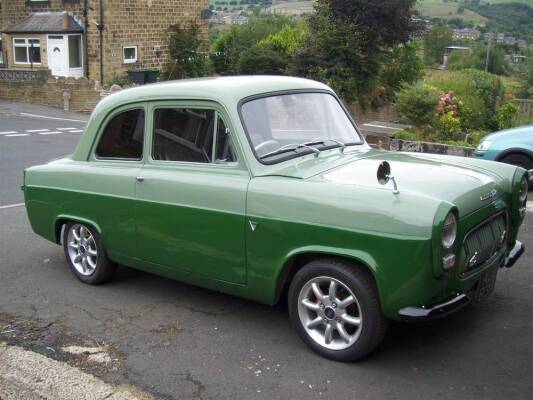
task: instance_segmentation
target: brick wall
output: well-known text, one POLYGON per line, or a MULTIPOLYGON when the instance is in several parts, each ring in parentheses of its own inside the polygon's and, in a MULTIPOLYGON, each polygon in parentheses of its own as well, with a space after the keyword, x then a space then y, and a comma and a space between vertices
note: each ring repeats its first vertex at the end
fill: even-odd
MULTIPOLYGON (((104 8, 104 83, 116 75, 124 75, 128 69, 143 68, 155 68, 159 69, 169 61, 167 43, 169 26, 176 24, 184 24, 194 20, 198 23, 206 41, 208 28, 207 21, 200 19, 201 11, 208 8, 208 0, 102 0, 104 8), (134 64, 123 64, 122 46, 138 46, 138 62, 134 64)), ((70 11, 83 27, 82 0, 51 0, 41 3, 35 3, 29 6, 27 0, 0 0, 0 31, 26 18, 30 12, 55 11, 70 11)), ((90 22, 87 36, 88 52, 89 78, 100 80, 100 60, 99 56, 100 46, 99 32, 94 21, 100 21, 100 0, 89 0, 88 18, 90 22)), ((3 35, 3 46, 5 50, 11 47, 11 39, 3 35)), ((41 41, 42 53, 46 53, 45 41, 41 41)), ((10 49, 7 54, 11 58, 10 49)), ((47 67, 43 62, 43 68, 47 67)))

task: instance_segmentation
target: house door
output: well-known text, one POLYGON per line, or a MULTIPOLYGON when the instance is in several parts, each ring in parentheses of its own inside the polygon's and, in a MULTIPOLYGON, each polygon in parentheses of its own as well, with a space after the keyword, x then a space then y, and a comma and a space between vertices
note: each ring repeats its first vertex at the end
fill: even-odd
POLYGON ((47 56, 48 66, 54 76, 66 76, 68 71, 67 61, 68 59, 66 54, 67 50, 66 48, 65 37, 62 35, 49 35, 47 41, 47 56))

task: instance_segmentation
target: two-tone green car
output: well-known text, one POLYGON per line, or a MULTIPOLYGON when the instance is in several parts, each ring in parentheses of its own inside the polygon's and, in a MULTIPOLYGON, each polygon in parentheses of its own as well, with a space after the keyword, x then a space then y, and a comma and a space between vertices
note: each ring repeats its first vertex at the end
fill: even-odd
POLYGON ((271 305, 286 297, 291 321, 304 342, 323 356, 344 361, 360 359, 378 346, 385 334, 388 320, 423 320, 442 316, 491 293, 498 268, 512 265, 525 249, 516 236, 526 213, 527 173, 523 168, 473 159, 437 155, 389 152, 370 149, 334 91, 320 83, 298 78, 249 76, 177 81, 124 90, 99 102, 73 155, 25 170, 23 187, 28 216, 34 232, 62 246, 71 270, 83 283, 98 284, 112 279, 117 263, 271 305))

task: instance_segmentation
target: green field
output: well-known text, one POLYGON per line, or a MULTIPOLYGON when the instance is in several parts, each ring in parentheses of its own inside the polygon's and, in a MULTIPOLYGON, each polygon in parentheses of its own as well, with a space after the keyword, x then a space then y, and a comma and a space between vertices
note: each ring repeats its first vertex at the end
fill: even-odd
POLYGON ((462 19, 466 22, 470 22, 476 25, 483 25, 486 23, 487 19, 476 13, 469 10, 465 10, 461 13, 457 13, 461 4, 457 2, 438 0, 419 0, 419 4, 418 8, 421 15, 425 17, 449 19, 456 18, 462 19))

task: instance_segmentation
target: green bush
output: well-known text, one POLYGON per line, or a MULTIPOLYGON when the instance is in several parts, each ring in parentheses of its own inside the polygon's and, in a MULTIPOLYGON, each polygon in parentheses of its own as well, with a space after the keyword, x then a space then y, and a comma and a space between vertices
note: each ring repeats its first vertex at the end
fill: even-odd
POLYGON ((241 55, 236 69, 242 74, 256 74, 281 75, 285 72, 287 65, 287 59, 280 54, 280 53, 268 46, 264 46, 256 45, 244 51, 241 55))
POLYGON ((397 139, 405 140, 410 141, 416 141, 420 140, 420 135, 415 132, 405 129, 406 130, 401 130, 395 133, 394 138, 397 139))
POLYGON ((400 90, 397 94, 396 109, 400 115, 402 122, 411 124, 418 128, 422 128, 427 125, 430 125, 434 122, 439 102, 439 93, 433 88, 424 84, 416 84, 418 85, 406 86, 400 90))
POLYGON ((519 109, 518 105, 511 103, 507 103, 503 105, 498 109, 497 118, 498 129, 507 129, 513 127, 518 113, 519 109))
POLYGON ((112 78, 107 81, 107 85, 111 86, 116 84, 122 87, 131 84, 131 82, 128 77, 127 75, 122 75, 114 74, 112 78))
POLYGON ((437 132, 439 139, 444 140, 454 140, 456 135, 461 131, 461 122, 459 117, 454 116, 453 112, 447 112, 440 115, 437 121, 437 132))

